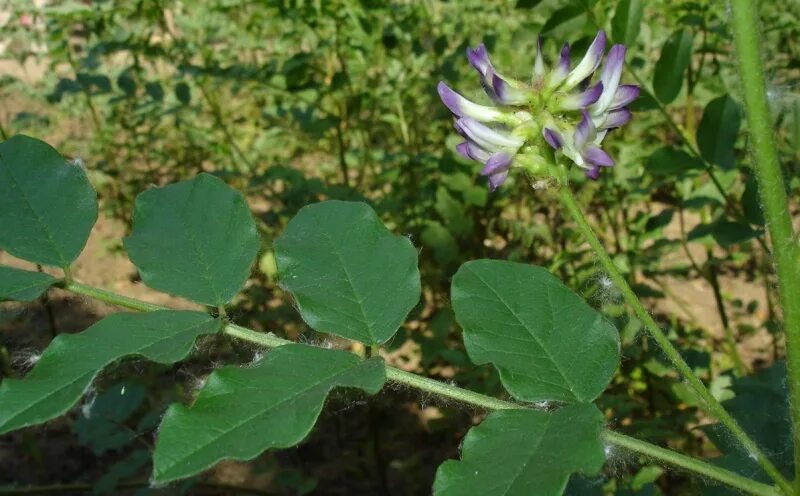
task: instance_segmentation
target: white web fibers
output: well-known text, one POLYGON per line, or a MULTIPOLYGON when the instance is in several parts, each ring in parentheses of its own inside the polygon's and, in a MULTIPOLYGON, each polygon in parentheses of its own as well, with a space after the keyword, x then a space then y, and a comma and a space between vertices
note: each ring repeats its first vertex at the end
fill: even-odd
POLYGON ((590 300, 597 305, 601 307, 605 305, 621 303, 623 298, 620 290, 608 274, 598 269, 593 276, 587 281, 588 289, 590 296, 590 300))
POLYGON ((636 466, 638 461, 636 455, 624 449, 618 447, 606 441, 603 446, 606 463, 603 470, 607 477, 612 478, 620 477, 631 472, 632 469, 636 466))
POLYGON ((350 344, 345 341, 339 341, 338 343, 332 339, 306 334, 308 333, 302 333, 297 339, 298 343, 320 348, 334 350, 343 349, 350 344))
POLYGON ((84 392, 83 400, 80 406, 80 411, 82 416, 87 419, 91 419, 92 409, 97 398, 97 392, 94 386, 90 385, 85 393, 84 392))
MULTIPOLYGON (((445 407, 451 409, 457 409, 472 414, 476 413, 479 409, 468 404, 437 394, 415 388, 405 384, 387 380, 384 390, 400 393, 407 396, 416 397, 418 406, 421 411, 431 407, 445 407)), ((452 380, 440 381, 441 383, 456 387, 458 385, 452 380)))
POLYGON ((32 369, 38 362, 41 358, 42 354, 39 350, 28 349, 24 349, 15 352, 11 358, 11 367, 23 373, 26 373, 32 369))
POLYGON ((531 181, 530 185, 533 190, 539 191, 548 189, 556 185, 555 180, 550 178, 539 180, 531 181))

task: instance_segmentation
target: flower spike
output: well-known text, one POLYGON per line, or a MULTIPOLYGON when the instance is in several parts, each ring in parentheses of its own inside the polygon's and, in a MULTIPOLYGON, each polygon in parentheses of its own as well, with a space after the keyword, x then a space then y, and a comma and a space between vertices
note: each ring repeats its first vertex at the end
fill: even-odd
POLYGON ((557 59, 548 72, 544 57, 541 38, 537 37, 532 78, 528 84, 504 76, 495 69, 484 44, 467 49, 467 59, 480 76, 481 85, 493 104, 485 105, 471 101, 452 89, 444 82, 439 83, 437 90, 443 103, 456 117, 454 128, 465 139, 455 147, 461 157, 481 163, 480 175, 487 178, 489 188, 493 191, 505 183, 514 169, 523 169, 533 178, 550 177, 553 153, 567 158, 584 171, 587 178, 597 180, 602 169, 614 166, 614 160, 601 146, 608 133, 630 121, 633 113, 626 107, 639 96, 641 90, 637 85, 620 84, 627 48, 619 44, 611 47, 597 76, 605 52, 606 34, 599 31, 579 63, 572 69, 570 62, 570 44, 564 43, 557 59))

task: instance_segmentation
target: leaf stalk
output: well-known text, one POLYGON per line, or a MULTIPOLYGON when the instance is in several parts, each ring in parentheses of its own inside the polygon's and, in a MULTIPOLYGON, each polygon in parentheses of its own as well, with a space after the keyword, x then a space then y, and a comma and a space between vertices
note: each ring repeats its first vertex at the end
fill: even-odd
MULTIPOLYGON (((703 461, 606 429, 602 433, 603 440, 608 443, 674 467, 696 473, 751 494, 759 496, 774 496, 779 494, 774 487, 750 479, 703 461)), ((418 390, 486 410, 519 409, 530 408, 530 405, 516 403, 489 396, 386 365, 386 380, 418 390)), ((62 281, 59 285, 62 289, 99 300, 113 305, 137 311, 150 311, 163 310, 169 308, 145 302, 75 281, 62 281)), ((236 324, 229 323, 224 327, 222 332, 233 337, 266 347, 276 347, 294 343, 270 333, 259 332, 236 324)))

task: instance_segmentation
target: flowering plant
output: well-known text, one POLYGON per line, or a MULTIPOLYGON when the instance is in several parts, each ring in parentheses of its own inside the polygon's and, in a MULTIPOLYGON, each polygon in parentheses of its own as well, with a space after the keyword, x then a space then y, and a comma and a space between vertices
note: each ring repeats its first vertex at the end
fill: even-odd
MULTIPOLYGON (((398 468, 412 478, 430 476, 435 496, 574 494, 584 483, 605 494, 645 484, 641 492, 694 493, 718 483, 756 496, 797 495, 800 470, 800 247, 775 150, 751 0, 730 0, 752 145, 752 162, 734 163, 740 121, 736 100, 724 94, 709 103, 696 130, 692 97, 708 46, 692 57, 692 37, 681 29, 663 43, 651 88, 639 74, 641 58, 623 68, 641 24, 644 1, 619 1, 608 36, 597 28, 604 2, 579 2, 586 13, 587 52, 572 60, 568 44, 549 65, 538 39, 531 79, 524 82, 499 73, 482 44, 466 52, 490 102, 471 101, 441 82, 438 95, 456 117, 457 152, 479 163, 492 191, 517 172, 556 186, 536 199, 488 194, 482 180, 464 173, 470 164, 441 151, 442 132, 410 126, 431 106, 435 76, 402 82, 412 64, 435 73, 460 57, 468 32, 447 32, 429 47, 401 28, 455 6, 434 2, 391 4, 392 22, 375 31, 367 20, 383 21, 382 14, 357 2, 307 2, 297 8, 300 43, 240 43, 234 21, 217 31, 218 16, 203 16, 195 43, 184 18, 177 25, 166 1, 136 7, 151 25, 147 9, 155 9, 164 31, 126 49, 141 51, 134 67, 116 75, 117 96, 110 79, 84 72, 125 37, 115 30, 112 44, 98 26, 114 26, 124 10, 65 6, 64 26, 93 25, 73 19, 97 18, 93 49, 72 45, 82 34, 65 28, 66 55, 78 86, 63 78, 58 86, 80 94, 110 155, 124 138, 104 121, 104 110, 127 120, 133 114, 113 108, 150 109, 149 116, 176 115, 176 130, 192 138, 187 116, 207 105, 236 165, 258 150, 241 143, 236 107, 215 91, 212 77, 229 77, 238 97, 244 74, 268 96, 266 115, 281 147, 261 143, 268 153, 288 151, 286 117, 305 124, 316 153, 327 138, 335 151, 334 170, 314 160, 312 181, 257 154, 245 171, 270 163, 262 179, 216 170, 170 184, 169 161, 152 170, 160 184, 136 196, 129 235, 120 243, 149 293, 147 302, 91 285, 81 255, 107 196, 95 190, 103 159, 69 160, 40 140, 0 128, 0 299, 46 308, 52 333, 36 352, 15 348, 0 334, 0 443, 20 446, 19 465, 33 465, 36 438, 15 434, 64 415, 74 420, 74 433, 95 455, 130 448, 93 487, 96 493, 170 484, 177 493, 191 486, 221 492, 211 469, 221 460, 274 461, 268 451, 296 446, 310 435, 326 403, 344 402, 354 430, 370 429, 372 436, 337 436, 336 463, 349 465, 340 441, 366 441, 376 478, 350 477, 345 492, 389 494, 398 468), (758 331, 785 335, 786 351, 775 339, 769 369, 738 357, 735 323, 730 325, 716 275, 720 250, 749 263, 762 256, 768 313, 758 331), (713 286, 724 333, 724 348, 674 315, 666 324, 640 282, 693 270, 713 286), (389 410, 417 410, 385 390, 415 390, 427 420, 441 414, 453 429, 441 442, 412 445, 411 457, 383 439, 392 422, 374 422, 389 410), (48 298, 68 294, 122 308, 78 333, 63 332, 48 298), (658 109, 670 128, 667 132, 642 110, 635 130, 662 148, 648 151, 648 143, 620 143, 613 159, 604 144, 609 133, 627 123, 640 88, 652 94, 636 108, 658 109), (153 54, 174 59, 203 102, 193 101, 187 82, 179 81, 172 97, 147 72, 153 54), (692 267, 659 267, 664 247, 685 248, 692 267), (251 63, 269 59, 262 72, 218 63, 223 47, 251 63), (614 174, 574 195, 568 178, 582 173, 592 180, 617 163, 614 174), (714 238, 699 264, 686 245, 694 237, 714 238), (652 238, 675 214, 680 218, 680 237, 652 238), (709 217, 686 235, 683 207, 709 217), (271 199, 254 216, 248 206, 266 185, 271 199), (655 463, 701 477, 662 477, 655 463), (437 460, 437 470, 407 470, 413 460, 437 460), (682 94, 686 76, 686 113, 665 107, 682 94), (759 220, 746 207, 744 195, 765 211, 759 220), (286 45, 302 47, 281 62, 279 53, 286 45), (174 375, 178 368, 192 379, 175 387, 174 375), (394 51, 382 64, 363 63, 377 51, 380 58, 394 51), (125 360, 136 360, 137 380, 131 380, 125 360), (651 420, 657 420, 662 437, 654 438, 651 420), (249 187, 243 195, 225 182, 249 187), (324 175, 338 183, 321 189, 324 175), (621 84, 624 72, 639 85, 621 84), (210 47, 200 58, 196 46, 210 47)), ((0 487, 0 493, 88 491, 82 482, 41 488, 0 487)), ((249 18, 283 20, 284 5, 253 6, 245 10, 249 18)), ((281 472, 269 476, 278 494, 315 491, 305 480, 280 488, 281 472)), ((241 16, 230 0, 221 0, 207 11, 241 16)), ((201 154, 195 164, 207 170, 215 156, 201 154)), ((150 129, 146 140, 179 141, 150 129)), ((37 426, 34 436, 71 423, 37 426)), ((187 147, 203 150, 202 141, 187 140, 187 147)), ((134 122, 126 129, 139 135, 144 127, 134 122)), ((254 21, 258 34, 273 27, 254 21)))
POLYGON ((480 174, 488 177, 489 187, 494 190, 504 183, 512 168, 521 168, 534 178, 551 176, 547 146, 561 153, 584 171, 589 179, 598 179, 601 168, 614 166, 614 159, 600 147, 608 132, 624 125, 632 118, 627 106, 639 96, 640 86, 620 84, 626 50, 623 44, 615 44, 609 51, 598 80, 592 84, 591 79, 601 65, 606 46, 606 34, 600 30, 579 63, 571 69, 569 43, 564 44, 557 62, 547 71, 539 37, 532 78, 529 84, 501 74, 495 68, 483 43, 467 50, 467 58, 479 75, 483 89, 494 105, 480 105, 452 90, 445 82, 440 82, 437 88, 442 101, 456 117, 455 129, 466 140, 457 146, 458 154, 484 164, 480 174))

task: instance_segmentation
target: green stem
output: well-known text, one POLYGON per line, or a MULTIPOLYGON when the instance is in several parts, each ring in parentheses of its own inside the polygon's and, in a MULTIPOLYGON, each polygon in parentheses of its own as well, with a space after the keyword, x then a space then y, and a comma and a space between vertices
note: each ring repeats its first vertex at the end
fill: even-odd
POLYGON ((293 342, 279 337, 271 333, 258 332, 235 324, 228 324, 223 329, 224 333, 236 338, 244 340, 267 347, 277 347, 293 343, 293 342))
POLYGON ((751 494, 776 496, 781 494, 775 487, 764 484, 687 456, 610 430, 605 430, 602 434, 604 441, 629 451, 637 453, 649 458, 655 459, 675 467, 679 467, 691 472, 696 473, 738 488, 751 494))
POLYGON ((747 371, 746 367, 738 351, 737 342, 726 311, 719 281, 716 263, 712 251, 709 247, 707 250, 708 266, 708 279, 712 287, 718 313, 720 317, 724 333, 724 337, 729 354, 733 362, 735 374, 740 377, 746 375, 747 371))
POLYGON ((742 89, 750 132, 753 166, 758 182, 761 202, 772 246, 784 316, 784 331, 786 338, 786 352, 793 430, 795 470, 795 487, 800 494, 800 270, 800 250, 792 224, 781 166, 779 162, 772 119, 770 115, 761 60, 763 49, 759 36, 757 3, 753 0, 732 0, 732 21, 742 89))
POLYGON ((561 200, 612 280, 622 294, 625 300, 659 346, 694 392, 707 413, 715 417, 728 429, 744 448, 749 455, 754 457, 767 474, 785 490, 788 494, 792 494, 792 486, 780 473, 774 465, 723 407, 695 374, 680 354, 644 307, 616 266, 589 225, 568 185, 566 178, 566 171, 562 169, 559 189, 561 200))
MULTIPOLYGON (((608 430, 603 430, 603 438, 606 442, 643 455, 671 466, 700 474, 754 495, 773 496, 778 493, 770 486, 753 481, 721 468, 667 449, 608 430)), ((499 399, 386 365, 386 380, 418 390, 486 410, 523 409, 529 406, 499 399)), ((74 281, 66 282, 61 281, 59 288, 132 310, 141 311, 169 310, 169 308, 148 303, 74 281)), ((236 338, 267 347, 275 347, 294 343, 270 333, 259 332, 231 323, 222 328, 224 333, 236 338)))
POLYGON ((404 385, 429 393, 470 405, 491 410, 516 409, 524 408, 524 406, 478 393, 449 384, 398 369, 387 365, 386 370, 387 379, 393 382, 404 385))
POLYGON ((84 284, 73 280, 69 281, 64 280, 58 286, 63 289, 117 306, 138 311, 147 311, 168 310, 169 308, 149 303, 105 290, 84 284))

